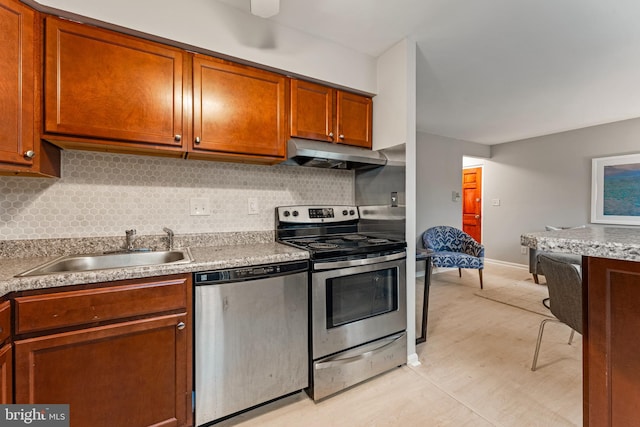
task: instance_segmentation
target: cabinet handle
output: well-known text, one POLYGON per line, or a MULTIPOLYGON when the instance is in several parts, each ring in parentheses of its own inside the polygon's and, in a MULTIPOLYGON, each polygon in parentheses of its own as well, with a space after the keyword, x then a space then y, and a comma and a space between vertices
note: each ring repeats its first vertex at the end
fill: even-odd
POLYGON ((180 142, 181 140, 181 135, 177 134, 174 136, 174 140, 177 142, 180 142))
POLYGON ((340 139, 344 139, 346 137, 342 134, 340 134, 339 137, 340 139))
POLYGON ((177 325, 177 329, 179 330, 183 330, 185 327, 186 326, 184 322, 179 322, 177 325))
POLYGON ((475 215, 475 219, 479 219, 480 217, 480 215, 475 215))
POLYGON ((33 159, 35 156, 35 152, 33 150, 29 150, 24 153, 24 157, 27 159, 33 159))
POLYGON ((334 137, 334 136, 333 132, 331 132, 327 135, 332 138, 334 137))
POLYGON ((200 137, 196 137, 194 142, 196 143, 194 144, 200 144, 201 140, 200 137))

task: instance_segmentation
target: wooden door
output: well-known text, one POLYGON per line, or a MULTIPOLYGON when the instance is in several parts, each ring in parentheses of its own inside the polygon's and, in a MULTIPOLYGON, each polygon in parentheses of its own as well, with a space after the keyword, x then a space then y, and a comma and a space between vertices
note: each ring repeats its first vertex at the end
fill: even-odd
POLYGON ((285 76, 208 57, 196 55, 193 61, 193 128, 194 140, 190 150, 197 153, 221 153, 231 156, 236 155, 259 156, 267 158, 266 162, 283 159, 286 151, 285 146, 287 138, 286 116, 287 96, 287 80, 285 76))
POLYGON ((354 94, 342 91, 337 91, 337 127, 338 136, 335 142, 367 148, 372 148, 372 99, 368 97, 354 94))
MULTIPOLYGON (((127 146, 127 143, 138 143, 158 149, 182 151, 183 115, 183 54, 181 50, 106 30, 66 21, 51 17, 46 17, 45 66, 45 134, 60 134, 80 138, 89 138, 97 145, 127 146)), ((49 135, 48 139, 60 144, 61 139, 49 135)))
POLYGON ((13 0, 0 0, 0 44, 2 48, 2 59, 0 63, 0 165, 6 165, 10 167, 29 167, 33 165, 33 158, 25 154, 31 151, 35 156, 34 140, 34 128, 35 124, 34 107, 34 87, 35 83, 34 56, 35 52, 34 39, 35 19, 36 13, 25 5, 13 0))
POLYGON ((583 411, 584 425, 602 427, 624 427, 638 424, 638 403, 640 399, 640 343, 637 336, 640 325, 640 262, 626 261, 589 257, 583 264, 583 280, 586 291, 583 295, 583 311, 586 322, 583 326, 583 411))
POLYGON ((462 207, 463 215, 462 221, 463 225, 463 231, 472 236, 476 241, 481 242, 482 229, 482 168, 471 168, 463 170, 462 177, 462 191, 463 195, 462 199, 463 205, 462 207))
POLYGON ((15 380, 16 404, 69 404, 71 426, 109 427, 114 426, 181 426, 187 424, 191 390, 189 386, 188 376, 192 374, 188 366, 188 328, 177 327, 182 322, 187 323, 186 313, 161 316, 23 340, 15 341, 15 380))
POLYGON ((296 137, 332 142, 336 138, 334 125, 335 121, 335 98, 336 90, 326 86, 299 80, 291 79, 290 116, 290 128, 291 136, 296 137))

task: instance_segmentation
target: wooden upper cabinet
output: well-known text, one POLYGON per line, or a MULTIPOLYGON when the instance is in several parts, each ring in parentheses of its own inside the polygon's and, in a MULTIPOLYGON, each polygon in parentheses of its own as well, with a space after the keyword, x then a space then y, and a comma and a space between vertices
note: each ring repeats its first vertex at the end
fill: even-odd
POLYGON ((299 80, 291 79, 291 109, 290 114, 291 136, 310 139, 332 142, 334 141, 335 105, 335 90, 326 86, 299 80))
POLYGON ((372 98, 341 91, 337 91, 337 124, 338 142, 345 144, 368 148, 372 148, 372 98))
POLYGON ((368 97, 351 93, 321 85, 300 80, 291 79, 291 92, 290 135, 296 137, 371 148, 372 144, 372 99, 368 97))
POLYGON ((41 147, 39 140, 39 129, 36 110, 37 100, 37 78, 40 74, 40 40, 37 19, 38 13, 16 0, 0 0, 0 42, 2 46, 2 61, 0 61, 0 174, 13 174, 59 176, 59 151, 46 146, 41 147))
POLYGON ((261 163, 276 163, 284 158, 287 135, 286 118, 286 110, 287 80, 285 76, 266 71, 196 54, 193 60, 193 138, 190 146, 188 158, 210 158, 261 163))
POLYGON ((45 24, 46 28, 45 52, 44 123, 45 138, 63 147, 83 148, 88 144, 93 144, 92 149, 98 149, 102 146, 120 147, 125 151, 137 151, 130 148, 161 150, 174 150, 178 153, 183 150, 183 72, 185 53, 179 49, 114 32, 47 16, 45 24))

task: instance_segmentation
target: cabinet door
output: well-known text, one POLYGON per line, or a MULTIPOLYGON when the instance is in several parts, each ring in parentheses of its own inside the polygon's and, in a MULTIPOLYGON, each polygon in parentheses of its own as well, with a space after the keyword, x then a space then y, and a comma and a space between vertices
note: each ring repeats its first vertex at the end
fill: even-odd
POLYGON ((33 165, 33 158, 24 154, 34 150, 34 86, 35 82, 34 71, 34 42, 35 12, 17 1, 11 0, 0 0, 0 44, 2 48, 2 60, 0 66, 0 168, 4 166, 24 167, 33 165))
POLYGON ((186 314, 173 314, 111 325, 15 341, 15 386, 17 403, 26 404, 56 403, 70 405, 71 426, 109 427, 114 426, 180 426, 188 423, 187 411, 192 409, 189 404, 191 395, 188 364, 188 337, 190 329, 179 324, 187 322, 186 314))
POLYGON ((638 306, 640 299, 640 262, 588 257, 583 264, 583 277, 586 277, 586 293, 583 299, 585 316, 583 351, 583 367, 584 381, 583 390, 584 426, 629 426, 638 424, 638 403, 640 399, 640 344, 637 333, 640 328, 640 310, 638 306))
POLYGON ((195 56, 193 67, 193 131, 194 139, 191 150, 195 153, 219 153, 223 156, 263 156, 266 163, 284 158, 287 133, 286 128, 286 77, 273 73, 249 67, 233 64, 207 57, 195 56))
POLYGON ((325 86, 308 82, 292 79, 291 82, 291 93, 290 126, 291 136, 316 140, 332 142, 335 138, 334 132, 335 114, 334 106, 335 104, 335 90, 325 86))
POLYGON ((180 150, 182 146, 183 118, 183 52, 178 49, 101 29, 48 17, 46 21, 45 64, 45 131, 47 139, 64 146, 63 139, 49 134, 61 134, 86 140, 97 145, 127 146, 126 142, 135 143, 160 149, 170 147, 180 150))
POLYGON ((337 125, 338 137, 337 142, 345 144, 368 148, 372 148, 372 99, 368 97, 341 91, 337 91, 337 125))
POLYGON ((0 404, 8 404, 13 403, 13 391, 12 346, 11 344, 7 344, 0 348, 0 404))

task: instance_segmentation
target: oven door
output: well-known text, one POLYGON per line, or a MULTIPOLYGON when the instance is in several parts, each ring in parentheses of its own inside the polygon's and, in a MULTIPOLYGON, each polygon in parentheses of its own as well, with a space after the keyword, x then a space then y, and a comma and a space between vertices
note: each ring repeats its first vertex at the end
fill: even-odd
POLYGON ((406 281, 405 276, 406 262, 404 256, 402 259, 316 272, 312 273, 311 306, 312 352, 313 360, 402 331, 406 330, 406 281))

